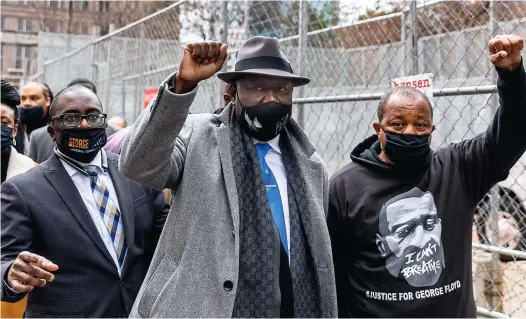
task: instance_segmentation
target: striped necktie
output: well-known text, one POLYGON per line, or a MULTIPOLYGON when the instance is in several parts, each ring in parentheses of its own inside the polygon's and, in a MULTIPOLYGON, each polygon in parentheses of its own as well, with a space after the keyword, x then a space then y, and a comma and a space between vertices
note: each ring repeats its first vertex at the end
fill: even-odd
POLYGON ((111 197, 108 189, 102 178, 98 178, 97 166, 90 165, 86 167, 90 177, 92 193, 99 208, 99 212, 109 233, 113 243, 120 267, 122 267, 125 255, 125 239, 121 214, 111 197))

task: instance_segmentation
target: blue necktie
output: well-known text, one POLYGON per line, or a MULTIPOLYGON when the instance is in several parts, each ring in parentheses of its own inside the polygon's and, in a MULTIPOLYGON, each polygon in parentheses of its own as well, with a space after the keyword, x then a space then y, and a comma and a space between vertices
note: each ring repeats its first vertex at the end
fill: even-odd
POLYGON ((259 143, 255 145, 259 161, 263 179, 266 189, 267 195, 270 205, 272 216, 278 229, 281 241, 281 242, 288 256, 288 249, 286 229, 283 208, 279 188, 274 175, 264 159, 271 147, 268 143, 259 143))

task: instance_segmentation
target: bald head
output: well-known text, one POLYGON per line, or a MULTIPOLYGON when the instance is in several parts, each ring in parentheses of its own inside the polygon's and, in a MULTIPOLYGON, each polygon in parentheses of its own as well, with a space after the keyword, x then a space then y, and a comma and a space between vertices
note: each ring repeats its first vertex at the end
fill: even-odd
POLYGON ((51 117, 72 111, 79 113, 85 114, 85 111, 90 110, 96 110, 102 113, 102 105, 98 97, 92 90, 80 85, 75 85, 66 88, 59 92, 55 97, 50 107, 50 113, 51 117), (72 106, 74 110, 71 110, 72 106))

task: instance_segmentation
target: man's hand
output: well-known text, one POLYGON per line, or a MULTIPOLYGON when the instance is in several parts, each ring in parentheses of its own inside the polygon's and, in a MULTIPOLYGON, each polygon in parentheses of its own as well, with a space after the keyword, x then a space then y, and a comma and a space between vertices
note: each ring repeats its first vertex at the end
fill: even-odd
POLYGON ((520 65, 521 61, 521 52, 524 46, 524 41, 522 37, 516 35, 510 34, 504 35, 498 35, 491 39, 488 43, 488 49, 491 62, 497 67, 508 71, 512 71, 520 65))
POLYGON ((47 271, 54 271, 58 270, 58 266, 52 262, 41 256, 25 251, 19 254, 9 269, 7 279, 9 286, 14 290, 20 293, 25 293, 31 291, 35 287, 44 287, 47 282, 52 282, 54 279, 54 275, 47 271))
POLYGON ((176 93, 180 94, 188 92, 194 89, 200 81, 210 78, 221 69, 227 57, 227 45, 220 42, 201 42, 197 43, 191 43, 186 45, 180 62, 179 69, 176 79, 176 93))

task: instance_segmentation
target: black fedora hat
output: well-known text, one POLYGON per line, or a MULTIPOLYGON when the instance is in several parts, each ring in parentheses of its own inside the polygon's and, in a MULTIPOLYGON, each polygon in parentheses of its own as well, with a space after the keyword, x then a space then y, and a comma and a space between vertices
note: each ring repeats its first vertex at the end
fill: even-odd
POLYGON ((237 60, 234 71, 226 72, 220 72, 217 74, 218 78, 228 83, 231 83, 238 77, 245 74, 260 75, 291 79, 293 86, 301 86, 309 83, 311 79, 293 74, 292 67, 284 54, 280 48, 279 43, 277 38, 273 38, 261 36, 254 36, 245 41, 240 48, 237 55, 237 60))

